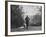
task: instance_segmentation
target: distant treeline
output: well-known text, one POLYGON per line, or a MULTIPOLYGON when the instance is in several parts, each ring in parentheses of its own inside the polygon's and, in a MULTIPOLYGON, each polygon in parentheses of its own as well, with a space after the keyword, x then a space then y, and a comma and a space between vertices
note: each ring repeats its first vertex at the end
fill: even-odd
POLYGON ((35 26, 41 26, 42 24, 42 15, 40 15, 36 14, 35 16, 34 14, 32 21, 31 19, 30 25, 35 26))

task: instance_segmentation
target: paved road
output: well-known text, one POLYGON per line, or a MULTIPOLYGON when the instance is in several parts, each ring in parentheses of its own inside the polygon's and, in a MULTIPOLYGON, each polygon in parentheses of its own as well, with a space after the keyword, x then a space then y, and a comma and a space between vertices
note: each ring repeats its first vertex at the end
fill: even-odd
POLYGON ((15 32, 26 31, 32 31, 41 30, 42 27, 40 26, 28 26, 28 30, 26 29, 22 26, 22 27, 17 28, 13 28, 12 31, 15 32))

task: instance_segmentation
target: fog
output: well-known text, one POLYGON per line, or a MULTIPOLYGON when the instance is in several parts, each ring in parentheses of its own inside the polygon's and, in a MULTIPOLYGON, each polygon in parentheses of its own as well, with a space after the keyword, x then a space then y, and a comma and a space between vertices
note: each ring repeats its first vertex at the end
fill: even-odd
POLYGON ((23 15, 22 15, 24 18, 25 19, 28 14, 28 16, 30 19, 31 17, 30 21, 33 17, 31 16, 38 15, 36 14, 41 15, 42 10, 41 7, 42 6, 37 6, 33 5, 35 6, 31 5, 21 5, 20 4, 19 9, 20 7, 23 13, 23 15), (40 10, 41 8, 41 12, 40 10))

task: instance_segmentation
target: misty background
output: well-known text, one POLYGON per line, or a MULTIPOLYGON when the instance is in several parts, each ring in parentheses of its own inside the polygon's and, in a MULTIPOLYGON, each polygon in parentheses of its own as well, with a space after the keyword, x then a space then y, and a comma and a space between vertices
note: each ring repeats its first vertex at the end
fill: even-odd
MULTIPOLYGON (((27 24, 25 23, 25 18, 26 18, 26 16, 28 15, 28 17, 31 19, 29 20, 29 26, 33 26, 33 27, 37 30, 38 29, 38 30, 41 29, 41 25, 42 25, 42 6, 35 6, 35 5, 11 5, 11 29, 12 29, 14 30, 22 26, 24 26, 24 24, 27 24), (39 27, 37 29, 35 28, 36 26, 39 27), (35 27, 34 27, 35 26, 35 27), (38 29, 39 28, 39 29, 38 29)), ((31 30, 31 28, 29 28, 31 30)), ((22 30, 20 29, 20 30, 22 30)), ((33 29, 33 28, 32 29, 33 29)))

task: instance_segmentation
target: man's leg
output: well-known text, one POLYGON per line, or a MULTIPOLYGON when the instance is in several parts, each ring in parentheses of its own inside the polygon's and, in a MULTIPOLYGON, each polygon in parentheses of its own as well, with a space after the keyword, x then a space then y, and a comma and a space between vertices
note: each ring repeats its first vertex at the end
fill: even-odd
POLYGON ((28 22, 26 22, 26 28, 28 31, 28 22))
POLYGON ((27 26, 27 31, 28 29, 28 24, 27 26))
POLYGON ((27 31, 28 29, 28 22, 27 24, 27 31))

